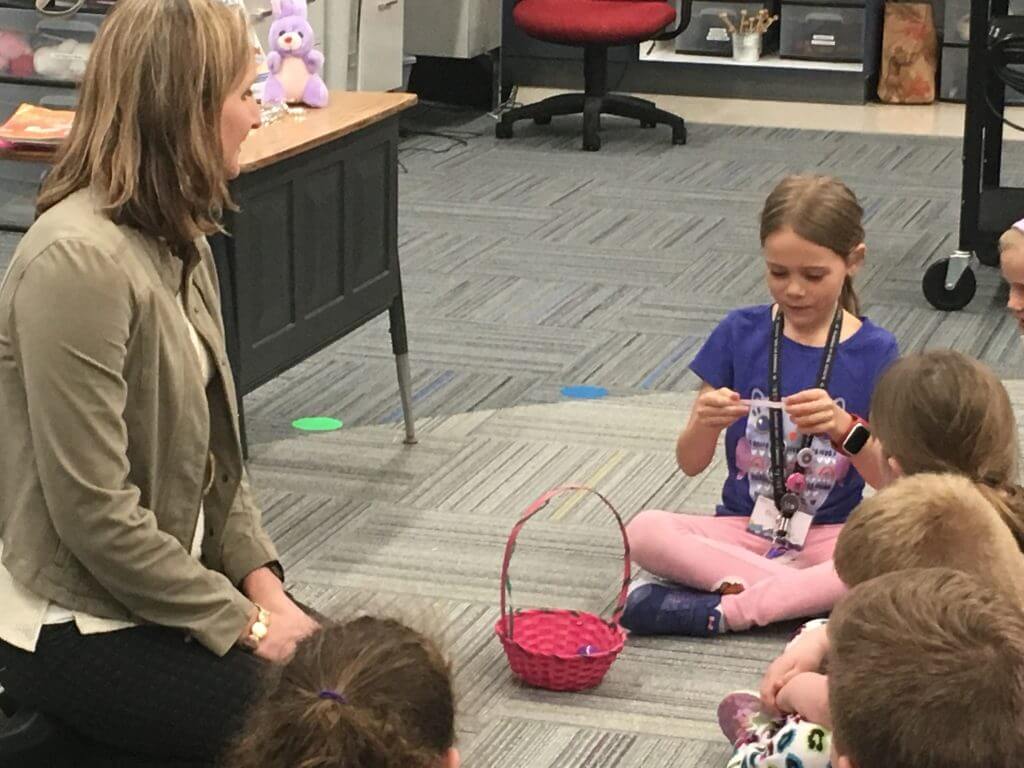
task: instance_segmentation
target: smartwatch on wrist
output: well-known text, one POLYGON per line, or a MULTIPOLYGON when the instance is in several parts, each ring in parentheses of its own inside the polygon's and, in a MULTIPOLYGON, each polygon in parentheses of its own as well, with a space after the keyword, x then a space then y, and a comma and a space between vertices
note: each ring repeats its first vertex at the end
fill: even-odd
POLYGON ((867 443, 871 436, 869 423, 857 416, 853 415, 853 421, 849 430, 841 442, 832 444, 838 451, 845 456, 850 457, 857 455, 867 443))

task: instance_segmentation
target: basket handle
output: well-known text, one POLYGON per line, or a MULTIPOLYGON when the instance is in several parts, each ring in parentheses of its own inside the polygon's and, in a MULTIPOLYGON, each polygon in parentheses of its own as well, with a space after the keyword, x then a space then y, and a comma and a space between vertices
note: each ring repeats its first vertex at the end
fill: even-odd
POLYGON ((611 512, 615 519, 621 532, 624 550, 624 569, 622 585, 611 621, 618 623, 624 610, 631 574, 630 548, 624 524, 618 512, 605 496, 593 489, 583 485, 569 484, 551 489, 534 501, 512 529, 506 545, 501 574, 501 593, 500 598, 502 623, 507 625, 507 637, 512 640, 513 630, 513 614, 511 588, 508 572, 517 537, 527 522, 547 505, 552 498, 567 491, 582 491, 597 496, 611 512), (506 595, 509 602, 506 607, 506 595))

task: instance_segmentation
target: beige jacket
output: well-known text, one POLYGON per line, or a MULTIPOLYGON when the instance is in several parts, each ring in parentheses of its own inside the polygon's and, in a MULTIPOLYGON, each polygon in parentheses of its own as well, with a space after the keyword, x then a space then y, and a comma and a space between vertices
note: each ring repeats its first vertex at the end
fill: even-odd
POLYGON ((220 656, 228 651, 245 628, 253 605, 237 588, 246 573, 269 563, 280 573, 275 549, 261 526, 261 515, 249 488, 241 455, 234 384, 226 355, 216 274, 208 244, 200 241, 201 260, 188 271, 183 290, 185 309, 216 364, 217 374, 207 390, 175 297, 186 269, 165 247, 129 228, 115 225, 95 209, 92 194, 82 190, 43 214, 19 243, 0 292, 0 534, 3 564, 18 584, 66 608, 116 620, 148 622, 183 629, 220 656), (188 554, 202 502, 206 514, 201 563, 188 554))

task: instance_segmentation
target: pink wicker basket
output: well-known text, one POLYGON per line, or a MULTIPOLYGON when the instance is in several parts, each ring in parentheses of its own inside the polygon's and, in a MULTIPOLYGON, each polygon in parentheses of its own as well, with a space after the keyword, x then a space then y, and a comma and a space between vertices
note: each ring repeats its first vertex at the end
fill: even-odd
POLYGON ((566 485, 549 491, 533 502, 511 531, 505 550, 501 576, 501 618, 496 622, 495 631, 504 648, 511 671, 529 685, 556 691, 579 691, 598 685, 624 646, 626 634, 619 622, 625 603, 630 576, 629 544, 621 517, 604 496, 584 486, 566 485), (513 609, 511 588, 508 570, 518 535, 528 520, 546 506, 553 497, 567 491, 585 491, 598 496, 615 517, 622 535, 624 551, 624 568, 622 585, 615 610, 610 621, 591 613, 561 609, 513 609))

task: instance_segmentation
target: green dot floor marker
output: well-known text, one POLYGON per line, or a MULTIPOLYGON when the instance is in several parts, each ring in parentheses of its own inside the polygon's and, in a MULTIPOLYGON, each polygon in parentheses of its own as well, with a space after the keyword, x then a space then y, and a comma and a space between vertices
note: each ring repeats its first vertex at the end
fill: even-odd
POLYGON ((298 430, 310 432, 320 432, 337 430, 343 427, 343 421, 328 417, 307 417, 298 419, 292 422, 292 427, 298 430))

